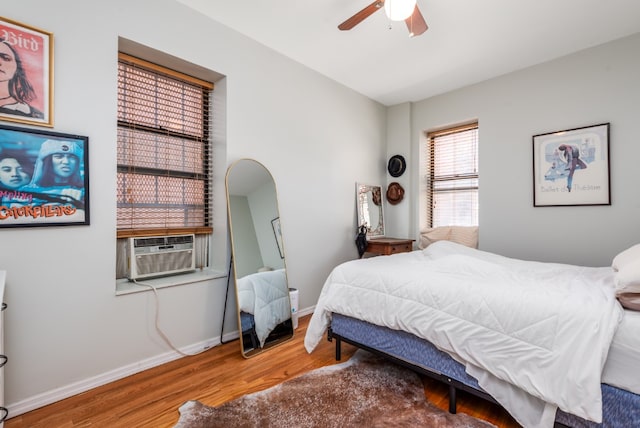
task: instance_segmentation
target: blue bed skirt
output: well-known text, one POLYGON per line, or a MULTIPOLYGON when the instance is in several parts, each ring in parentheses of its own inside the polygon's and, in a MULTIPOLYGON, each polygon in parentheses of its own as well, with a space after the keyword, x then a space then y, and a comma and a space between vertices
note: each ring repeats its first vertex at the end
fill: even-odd
MULTIPOLYGON (((430 342, 403 331, 394 330, 338 314, 334 313, 332 317, 330 336, 337 337, 355 345, 383 353, 391 357, 414 367, 422 372, 427 371, 446 379, 452 379, 449 383, 456 387, 463 385, 470 389, 478 391, 480 396, 488 395, 479 386, 477 380, 465 372, 464 366, 453 359, 447 354, 437 349, 430 342)), ((560 425, 576 428, 621 428, 640 427, 640 395, 604 384, 602 384, 603 404, 603 424, 597 424, 559 410, 556 415, 556 422, 560 425)))

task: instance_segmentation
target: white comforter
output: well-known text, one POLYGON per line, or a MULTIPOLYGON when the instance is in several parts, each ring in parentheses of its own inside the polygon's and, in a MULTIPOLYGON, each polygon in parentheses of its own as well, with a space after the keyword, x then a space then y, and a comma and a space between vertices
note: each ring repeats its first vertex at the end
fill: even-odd
POLYGON ((586 419, 600 422, 602 417, 601 373, 613 335, 622 316, 622 309, 616 300, 611 269, 522 261, 468 248, 448 241, 438 241, 422 251, 351 261, 336 267, 326 281, 305 337, 305 346, 309 353, 317 346, 329 324, 331 311, 394 329, 407 331, 430 341, 465 365, 468 372, 525 427, 552 427, 557 407, 586 419))
POLYGON ((291 317, 290 303, 285 270, 280 269, 272 271, 262 272, 247 275, 237 280, 237 292, 239 309, 254 316, 256 334, 262 348, 266 339, 270 333, 277 325, 291 317))

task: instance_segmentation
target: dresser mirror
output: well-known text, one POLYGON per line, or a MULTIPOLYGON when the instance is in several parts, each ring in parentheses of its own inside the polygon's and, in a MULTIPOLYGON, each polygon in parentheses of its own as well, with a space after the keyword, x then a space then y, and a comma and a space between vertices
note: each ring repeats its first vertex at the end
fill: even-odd
POLYGON ((367 237, 374 238, 385 236, 383 208, 384 203, 382 188, 376 185, 369 185, 360 183, 356 183, 356 193, 358 224, 358 228, 364 225, 367 229, 367 237))
POLYGON ((293 327, 291 307, 285 264, 285 256, 282 238, 276 187, 272 176, 265 166, 253 159, 241 159, 229 166, 226 175, 226 186, 228 214, 237 302, 238 323, 240 331, 241 352, 244 357, 252 357, 293 337, 293 327))

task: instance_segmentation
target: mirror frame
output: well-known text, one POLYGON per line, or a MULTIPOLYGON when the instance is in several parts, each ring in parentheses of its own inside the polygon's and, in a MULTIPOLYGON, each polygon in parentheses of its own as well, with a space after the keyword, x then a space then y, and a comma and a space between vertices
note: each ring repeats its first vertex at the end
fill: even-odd
MULTIPOLYGON (((270 172, 265 165, 253 159, 247 158, 241 158, 230 164, 225 175, 225 188, 227 200, 227 208, 229 235, 231 247, 233 263, 232 262, 234 281, 234 285, 236 300, 236 307, 238 330, 241 352, 244 358, 249 358, 258 355, 265 351, 292 339, 294 335, 293 320, 291 308, 290 291, 286 269, 286 264, 284 244, 281 235, 279 240, 274 228, 274 238, 282 263, 284 274, 285 285, 287 289, 288 320, 283 321, 277 325, 281 325, 285 329, 283 336, 278 336, 269 342, 265 342, 264 347, 250 347, 245 341, 242 325, 240 302, 238 290, 237 261, 238 253, 237 245, 234 241, 232 214, 231 199, 234 194, 230 194, 229 180, 233 169, 243 162, 251 162, 265 171, 272 180, 274 189, 276 218, 269 221, 269 228, 274 227, 273 223, 277 218, 280 233, 282 233, 282 226, 280 223, 280 217, 278 201, 278 194, 275 180, 270 172), (291 325, 290 334, 286 329, 289 325, 291 325)), ((266 340, 270 340, 268 336, 266 340)), ((273 333, 274 329, 269 334, 273 333)))
POLYGON ((366 225, 368 238, 377 238, 385 236, 384 215, 384 194, 380 185, 369 185, 361 183, 356 183, 356 196, 358 223, 358 228, 363 225, 366 225), (375 193, 379 194, 379 203, 374 205, 379 206, 379 219, 378 223, 375 227, 369 224, 370 220, 369 213, 370 208, 367 199, 367 195, 370 191, 372 195, 371 199, 373 200, 378 197, 375 193))

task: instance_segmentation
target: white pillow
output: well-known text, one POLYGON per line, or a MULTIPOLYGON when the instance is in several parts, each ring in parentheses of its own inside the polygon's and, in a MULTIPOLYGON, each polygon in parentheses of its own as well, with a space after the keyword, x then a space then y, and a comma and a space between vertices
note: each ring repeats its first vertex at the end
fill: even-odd
POLYGON ((473 248, 477 248, 478 244, 478 226, 451 226, 451 233, 449 239, 454 242, 473 248))
POLYGON ((616 289, 618 294, 627 293, 640 293, 640 244, 637 244, 620 253, 613 259, 612 266, 616 276, 614 277, 616 289))
POLYGON ((451 233, 451 227, 447 226, 439 227, 424 230, 421 232, 420 239, 419 248, 423 249, 427 247, 431 244, 437 241, 444 240, 449 240, 451 233))

